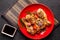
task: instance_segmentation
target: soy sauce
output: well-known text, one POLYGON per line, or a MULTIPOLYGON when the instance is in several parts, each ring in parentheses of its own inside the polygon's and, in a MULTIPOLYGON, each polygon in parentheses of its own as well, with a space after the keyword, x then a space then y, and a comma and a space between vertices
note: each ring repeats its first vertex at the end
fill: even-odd
POLYGON ((13 35, 13 34, 15 30, 15 29, 7 25, 6 25, 3 31, 4 32, 8 34, 13 35))

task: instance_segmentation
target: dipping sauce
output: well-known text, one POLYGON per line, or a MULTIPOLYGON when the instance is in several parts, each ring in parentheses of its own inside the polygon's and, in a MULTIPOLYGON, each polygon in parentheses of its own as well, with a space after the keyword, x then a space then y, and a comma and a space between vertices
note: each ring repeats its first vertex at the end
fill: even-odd
POLYGON ((8 34, 13 35, 13 34, 15 30, 15 29, 7 25, 6 25, 3 31, 4 32, 8 34))

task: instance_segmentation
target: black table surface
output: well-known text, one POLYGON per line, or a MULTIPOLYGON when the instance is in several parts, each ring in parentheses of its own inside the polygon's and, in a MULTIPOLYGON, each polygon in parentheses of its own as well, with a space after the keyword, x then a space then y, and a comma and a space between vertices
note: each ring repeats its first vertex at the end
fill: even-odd
MULTIPOLYGON (((56 19, 60 22, 60 0, 39 0, 37 1, 46 5, 51 8, 51 9, 53 12, 56 19)), ((15 38, 11 38, 2 34, 1 35, 1 30, 4 24, 9 22, 5 22, 7 21, 5 20, 1 17, 1 14, 0 16, 0 40, 31 40, 27 38, 18 30, 17 31, 14 37, 15 38)), ((56 26, 56 27, 49 36, 41 40, 60 40, 60 25, 56 26)), ((17 1, 11 0, 0 0, 0 15, 1 13, 2 14, 15 2, 17 1)))

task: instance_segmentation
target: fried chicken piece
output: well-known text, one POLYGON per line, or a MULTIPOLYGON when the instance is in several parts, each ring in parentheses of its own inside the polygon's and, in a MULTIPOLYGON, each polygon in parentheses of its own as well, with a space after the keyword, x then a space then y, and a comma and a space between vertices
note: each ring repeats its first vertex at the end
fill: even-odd
POLYGON ((37 10, 37 15, 42 19, 43 19, 45 25, 46 23, 47 26, 51 24, 51 23, 52 22, 48 21, 46 13, 42 10, 44 9, 41 9, 41 8, 37 10))

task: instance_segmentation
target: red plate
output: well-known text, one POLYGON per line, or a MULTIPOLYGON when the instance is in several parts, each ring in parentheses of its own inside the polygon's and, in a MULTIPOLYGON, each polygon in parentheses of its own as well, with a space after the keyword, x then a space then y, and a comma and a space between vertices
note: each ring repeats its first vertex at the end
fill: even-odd
POLYGON ((49 35, 52 31, 54 26, 54 16, 52 12, 46 5, 42 4, 34 4, 30 5, 23 9, 19 16, 18 21, 18 25, 21 32, 27 37, 33 39, 40 39, 44 38, 49 35), (42 36, 41 33, 33 35, 29 34, 24 26, 23 28, 22 25, 20 21, 20 18, 22 18, 26 16, 26 11, 31 11, 31 12, 38 9, 41 8, 46 12, 46 14, 48 19, 51 23, 51 24, 46 30, 42 36))

